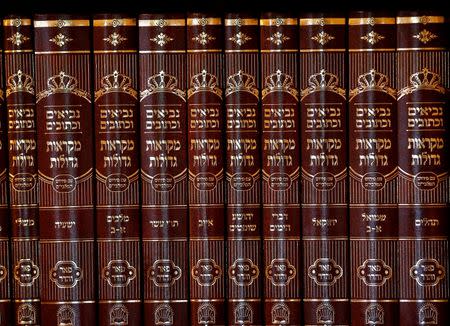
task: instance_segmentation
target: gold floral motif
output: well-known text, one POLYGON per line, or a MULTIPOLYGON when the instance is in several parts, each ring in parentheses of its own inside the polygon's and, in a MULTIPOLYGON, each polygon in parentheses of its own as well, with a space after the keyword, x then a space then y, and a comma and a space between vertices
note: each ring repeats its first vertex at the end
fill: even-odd
POLYGON ((269 41, 275 44, 276 45, 280 45, 286 41, 290 39, 290 37, 286 36, 280 32, 278 30, 277 32, 273 34, 273 35, 266 39, 269 41))
POLYGON ((23 43, 29 40, 29 37, 26 36, 18 32, 17 32, 8 38, 6 39, 17 46, 19 46, 23 43))
POLYGON ((381 35, 374 31, 372 31, 370 32, 364 36, 361 37, 362 40, 364 40, 373 45, 377 43, 381 40, 385 38, 385 37, 381 35))
POLYGON ((335 39, 335 37, 323 31, 322 31, 315 36, 311 37, 311 39, 317 42, 322 45, 322 46, 326 44, 330 41, 334 39, 335 39))
POLYGON ((127 38, 122 36, 116 32, 115 32, 111 34, 106 38, 103 38, 103 42, 104 41, 111 44, 111 45, 116 46, 123 42, 127 40, 127 38))
POLYGON ((49 41, 54 43, 60 47, 61 47, 74 40, 65 35, 61 33, 59 33, 59 34, 49 40, 49 41))
POLYGON ((245 34, 246 33, 239 32, 233 36, 229 38, 229 40, 236 44, 240 46, 244 44, 248 41, 252 39, 252 38, 245 34))
POLYGON ((165 34, 161 32, 156 36, 155 37, 150 39, 150 41, 154 42, 160 46, 162 47, 169 43, 169 42, 173 41, 173 38, 172 38, 166 34, 165 34))
POLYGON ((415 38, 419 40, 421 42, 425 44, 426 44, 434 39, 438 37, 438 36, 429 31, 425 29, 416 35, 413 35, 413 38, 415 38))
POLYGON ((204 32, 202 32, 196 36, 192 38, 192 40, 197 42, 204 46, 211 41, 216 39, 215 37, 211 36, 203 31, 204 32))

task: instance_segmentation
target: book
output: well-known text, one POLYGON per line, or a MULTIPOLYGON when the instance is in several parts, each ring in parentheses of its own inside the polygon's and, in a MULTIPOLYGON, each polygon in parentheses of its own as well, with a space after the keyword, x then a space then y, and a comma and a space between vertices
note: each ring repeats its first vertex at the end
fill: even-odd
POLYGON ((355 12, 350 14, 348 39, 349 45, 349 85, 350 89, 349 104, 349 173, 351 290, 352 325, 376 324, 382 322, 387 325, 398 325, 398 284, 397 245, 398 241, 397 168, 397 134, 395 74, 396 62, 396 31, 395 16, 385 13, 355 12))
POLYGON ((183 14, 145 14, 139 16, 139 75, 141 131, 142 219, 144 271, 144 324, 149 325, 185 325, 190 318, 189 309, 188 224, 188 205, 187 120, 186 91, 187 83, 186 58, 186 20, 183 14))
POLYGON ((450 323, 450 315, 448 311, 449 293, 449 247, 448 243, 449 229, 449 195, 450 190, 448 144, 449 116, 448 90, 450 85, 448 67, 450 57, 447 20, 438 12, 403 11, 397 15, 397 80, 398 94, 397 98, 398 144, 398 184, 397 191, 399 203, 399 248, 398 253, 400 316, 399 325, 446 325, 450 323))
POLYGON ((12 296, 14 307, 15 324, 40 325, 40 294, 39 280, 40 276, 39 245, 38 189, 37 182, 38 175, 37 158, 37 132, 35 102, 35 81, 32 20, 28 17, 16 16, 9 16, 3 20, 4 40, 4 60, 6 87, 6 93, 9 153, 9 192, 10 204, 12 296))
POLYGON ((305 325, 324 324, 349 325, 349 314, 348 226, 347 193, 348 189, 347 178, 348 174, 347 163, 347 98, 346 85, 347 81, 346 46, 346 17, 331 13, 302 14, 299 22, 300 48, 300 92, 301 112, 300 123, 302 182, 301 198, 302 202, 303 276, 304 291, 303 306, 305 325))
POLYGON ((46 317, 41 319, 41 325, 96 325, 96 266, 94 236, 95 238, 93 171, 94 161, 93 112, 91 92, 91 24, 88 16, 40 14, 34 18, 35 42, 36 99, 38 152, 38 172, 41 276, 41 315, 46 317))
MULTIPOLYGON (((0 325, 5 326, 10 323, 11 297, 10 285, 9 240, 9 221, 8 198, 8 179, 7 177, 8 159, 1 159, 0 162, 0 325)), ((1 41, 1 31, 0 33, 0 157, 6 158, 8 154, 7 149, 7 135, 5 101, 5 97, 3 81, 3 53, 2 49, 3 45, 1 41)))
POLYGON ((97 265, 98 271, 98 325, 141 325, 141 281, 140 232, 139 137, 139 114, 137 86, 138 82, 137 29, 137 22, 135 18, 118 14, 98 14, 93 17, 94 98, 95 134, 96 221, 97 265))
POLYGON ((261 181, 260 136, 259 131, 261 115, 259 97, 260 80, 259 63, 259 23, 256 17, 243 14, 227 14, 224 20, 225 68, 226 86, 225 91, 226 119, 226 157, 227 241, 228 280, 227 284, 228 312, 228 325, 262 325, 262 307, 261 302, 262 290, 261 276, 262 244, 261 237, 262 233, 261 224, 261 181))
POLYGON ((188 185, 190 229, 189 253, 190 259, 190 295, 191 325, 226 325, 225 279, 226 263, 225 254, 225 189, 224 170, 225 162, 224 155, 225 149, 223 143, 224 136, 223 91, 223 39, 222 19, 216 16, 199 13, 192 13, 187 16, 187 63, 188 89, 187 93, 188 125, 187 139, 188 143, 188 159, 189 181, 188 185))
POLYGON ((260 19, 261 82, 262 122, 261 130, 262 170, 262 202, 264 287, 264 324, 269 325, 285 324, 294 325, 301 325, 301 247, 300 230, 301 224, 300 213, 300 141, 298 75, 298 19, 287 15, 279 15, 275 13, 264 13, 260 19))

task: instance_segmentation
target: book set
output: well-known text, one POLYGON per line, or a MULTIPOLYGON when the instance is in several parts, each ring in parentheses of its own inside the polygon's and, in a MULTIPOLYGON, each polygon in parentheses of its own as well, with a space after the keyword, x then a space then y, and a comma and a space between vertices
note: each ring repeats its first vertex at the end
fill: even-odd
POLYGON ((0 239, 0 326, 19 325, 85 326, 174 325, 450 325, 449 298, 449 222, 450 212, 449 141, 450 37, 446 18, 439 13, 413 12, 382 14, 366 11, 342 16, 320 13, 296 15, 288 14, 142 14, 137 17, 116 14, 78 15, 37 14, 33 17, 11 16, 3 18, 0 58, 0 239))

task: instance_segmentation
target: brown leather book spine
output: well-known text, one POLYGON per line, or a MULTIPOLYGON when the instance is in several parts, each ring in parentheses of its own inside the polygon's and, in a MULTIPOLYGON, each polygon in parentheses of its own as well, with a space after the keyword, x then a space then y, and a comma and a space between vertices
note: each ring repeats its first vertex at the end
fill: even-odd
POLYGON ((93 110, 91 102, 91 90, 90 21, 86 16, 68 15, 50 15, 45 14, 34 16, 35 39, 37 135, 38 139, 39 204, 41 280, 41 313, 43 317, 40 325, 96 325, 96 289, 94 232, 93 149, 93 110))
POLYGON ((301 275, 300 228, 301 224, 300 213, 300 159, 298 69, 298 19, 287 15, 278 15, 273 12, 261 15, 260 28, 261 71, 262 90, 261 94, 262 104, 261 148, 262 152, 262 197, 264 285, 264 321, 266 325, 276 325, 280 324, 301 325, 301 275))
POLYGON ((38 173, 37 160, 37 134, 35 102, 35 81, 32 20, 28 17, 12 16, 3 19, 4 41, 4 57, 6 88, 9 161, 9 181, 12 269, 12 296, 14 303, 15 325, 36 325, 40 324, 39 283, 40 272, 39 263, 39 234, 37 177, 38 173))
POLYGON ((187 20, 187 71, 189 82, 187 95, 188 111, 188 154, 189 184, 188 188, 189 198, 190 230, 190 273, 191 325, 226 325, 225 284, 226 261, 225 250, 225 182, 224 178, 225 154, 223 130, 224 132, 223 88, 223 69, 222 18, 204 14, 189 14, 187 20))
POLYGON ((144 272, 144 324, 149 325, 172 325, 181 326, 189 323, 188 284, 189 277, 188 258, 188 202, 187 187, 188 181, 187 166, 187 117, 186 94, 187 79, 186 72, 186 20, 184 15, 176 14, 147 14, 139 16, 139 75, 141 132, 142 219, 144 272))
POLYGON ((449 167, 449 104, 448 99, 450 83, 450 78, 448 65, 450 60, 448 23, 440 13, 432 12, 400 12, 397 17, 397 34, 398 140, 398 161, 399 171, 398 178, 399 222, 399 294, 400 300, 399 325, 450 325, 449 298, 449 248, 448 239, 450 226, 449 221, 450 212, 449 207, 450 190, 449 167))
POLYGON ((94 100, 95 130, 96 225, 98 274, 98 325, 141 325, 141 283, 139 181, 139 125, 138 118, 139 114, 137 85, 138 81, 137 30, 137 22, 135 18, 118 14, 101 14, 93 17, 94 82, 95 96, 94 100))
POLYGON ((301 134, 302 189, 301 193, 302 203, 303 269, 304 292, 303 307, 305 325, 331 324, 336 325, 349 325, 348 270, 348 228, 347 193, 347 139, 346 128, 347 124, 346 67, 346 17, 331 14, 308 14, 300 17, 300 70, 301 134))
POLYGON ((259 123, 260 117, 259 88, 260 84, 259 57, 259 22, 256 17, 243 14, 227 14, 224 21, 225 64, 226 84, 225 95, 226 111, 226 179, 227 217, 228 301, 228 325, 262 325, 262 286, 260 272, 262 255, 261 228, 261 172, 259 123))
POLYGON ((397 256, 398 229, 397 190, 397 132, 395 75, 396 63, 395 59, 396 35, 395 17, 388 14, 368 12, 355 12, 350 15, 349 23, 349 166, 350 237, 351 307, 352 325, 382 324, 391 325, 398 325, 397 256))
POLYGON ((6 158, 8 154, 7 149, 7 135, 6 118, 5 95, 3 81, 3 54, 1 38, 1 32, 0 35, 0 157, 2 158, 0 161, 0 325, 5 326, 10 324, 11 299, 10 286, 10 277, 9 246, 9 221, 8 198, 8 185, 7 180, 8 170, 8 161, 6 158))

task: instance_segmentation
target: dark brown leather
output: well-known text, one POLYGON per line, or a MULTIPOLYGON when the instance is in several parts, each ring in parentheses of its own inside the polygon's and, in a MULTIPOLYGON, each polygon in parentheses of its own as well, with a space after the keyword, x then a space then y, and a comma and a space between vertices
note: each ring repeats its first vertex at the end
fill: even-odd
POLYGON ((139 112, 138 101, 137 22, 134 17, 116 14, 95 15, 93 20, 94 72, 95 157, 96 167, 96 217, 98 285, 98 325, 110 325, 112 321, 128 320, 128 325, 141 325, 141 277, 140 226, 139 143, 139 112))
POLYGON ((450 58, 449 45, 448 24, 439 12, 401 12, 397 17, 397 56, 398 120, 399 175, 398 188, 399 210, 399 267, 400 325, 434 324, 443 325, 450 324, 450 315, 448 310, 449 292, 449 248, 448 244, 449 216, 449 163, 448 146, 449 112, 448 94, 449 84, 448 63, 450 58))
POLYGON ((4 54, 6 86, 7 119, 9 146, 9 169, 10 181, 9 185, 10 207, 12 269, 12 297, 14 301, 14 308, 15 324, 26 322, 30 325, 39 325, 40 321, 39 288, 39 235, 38 202, 37 132, 35 102, 35 79, 33 45, 33 30, 31 17, 9 16, 3 20, 4 42, 4 54))
POLYGON ((46 324, 66 323, 89 325, 96 324, 96 288, 94 235, 93 140, 93 113, 91 91, 91 77, 90 24, 89 17, 72 15, 44 15, 35 15, 36 87, 37 107, 39 187, 40 191, 39 202, 41 249, 41 275, 46 275, 41 280, 41 311, 46 324))
POLYGON ((302 229, 303 243, 304 321, 307 325, 326 323, 341 325, 349 325, 348 293, 349 287, 348 252, 347 169, 347 136, 346 51, 345 33, 346 29, 346 18, 338 14, 328 14, 307 14, 300 17, 300 60, 301 134, 302 188, 301 192, 302 204, 302 229))
POLYGON ((256 17, 243 14, 229 14, 225 16, 224 29, 226 88, 225 95, 226 111, 226 162, 227 230, 228 235, 227 248, 228 266, 227 270, 228 286, 228 325, 241 325, 245 324, 262 325, 262 297, 261 242, 261 166, 259 137, 260 119, 259 41, 259 22, 256 17))
POLYGON ((187 84, 186 67, 186 23, 185 16, 180 14, 139 15, 139 31, 140 53, 139 57, 141 102, 140 101, 141 133, 142 215, 144 273, 144 321, 146 325, 156 325, 167 321, 166 316, 171 316, 172 324, 180 326, 185 325, 189 319, 188 288, 189 275, 188 258, 188 201, 187 122, 186 89, 187 84))

